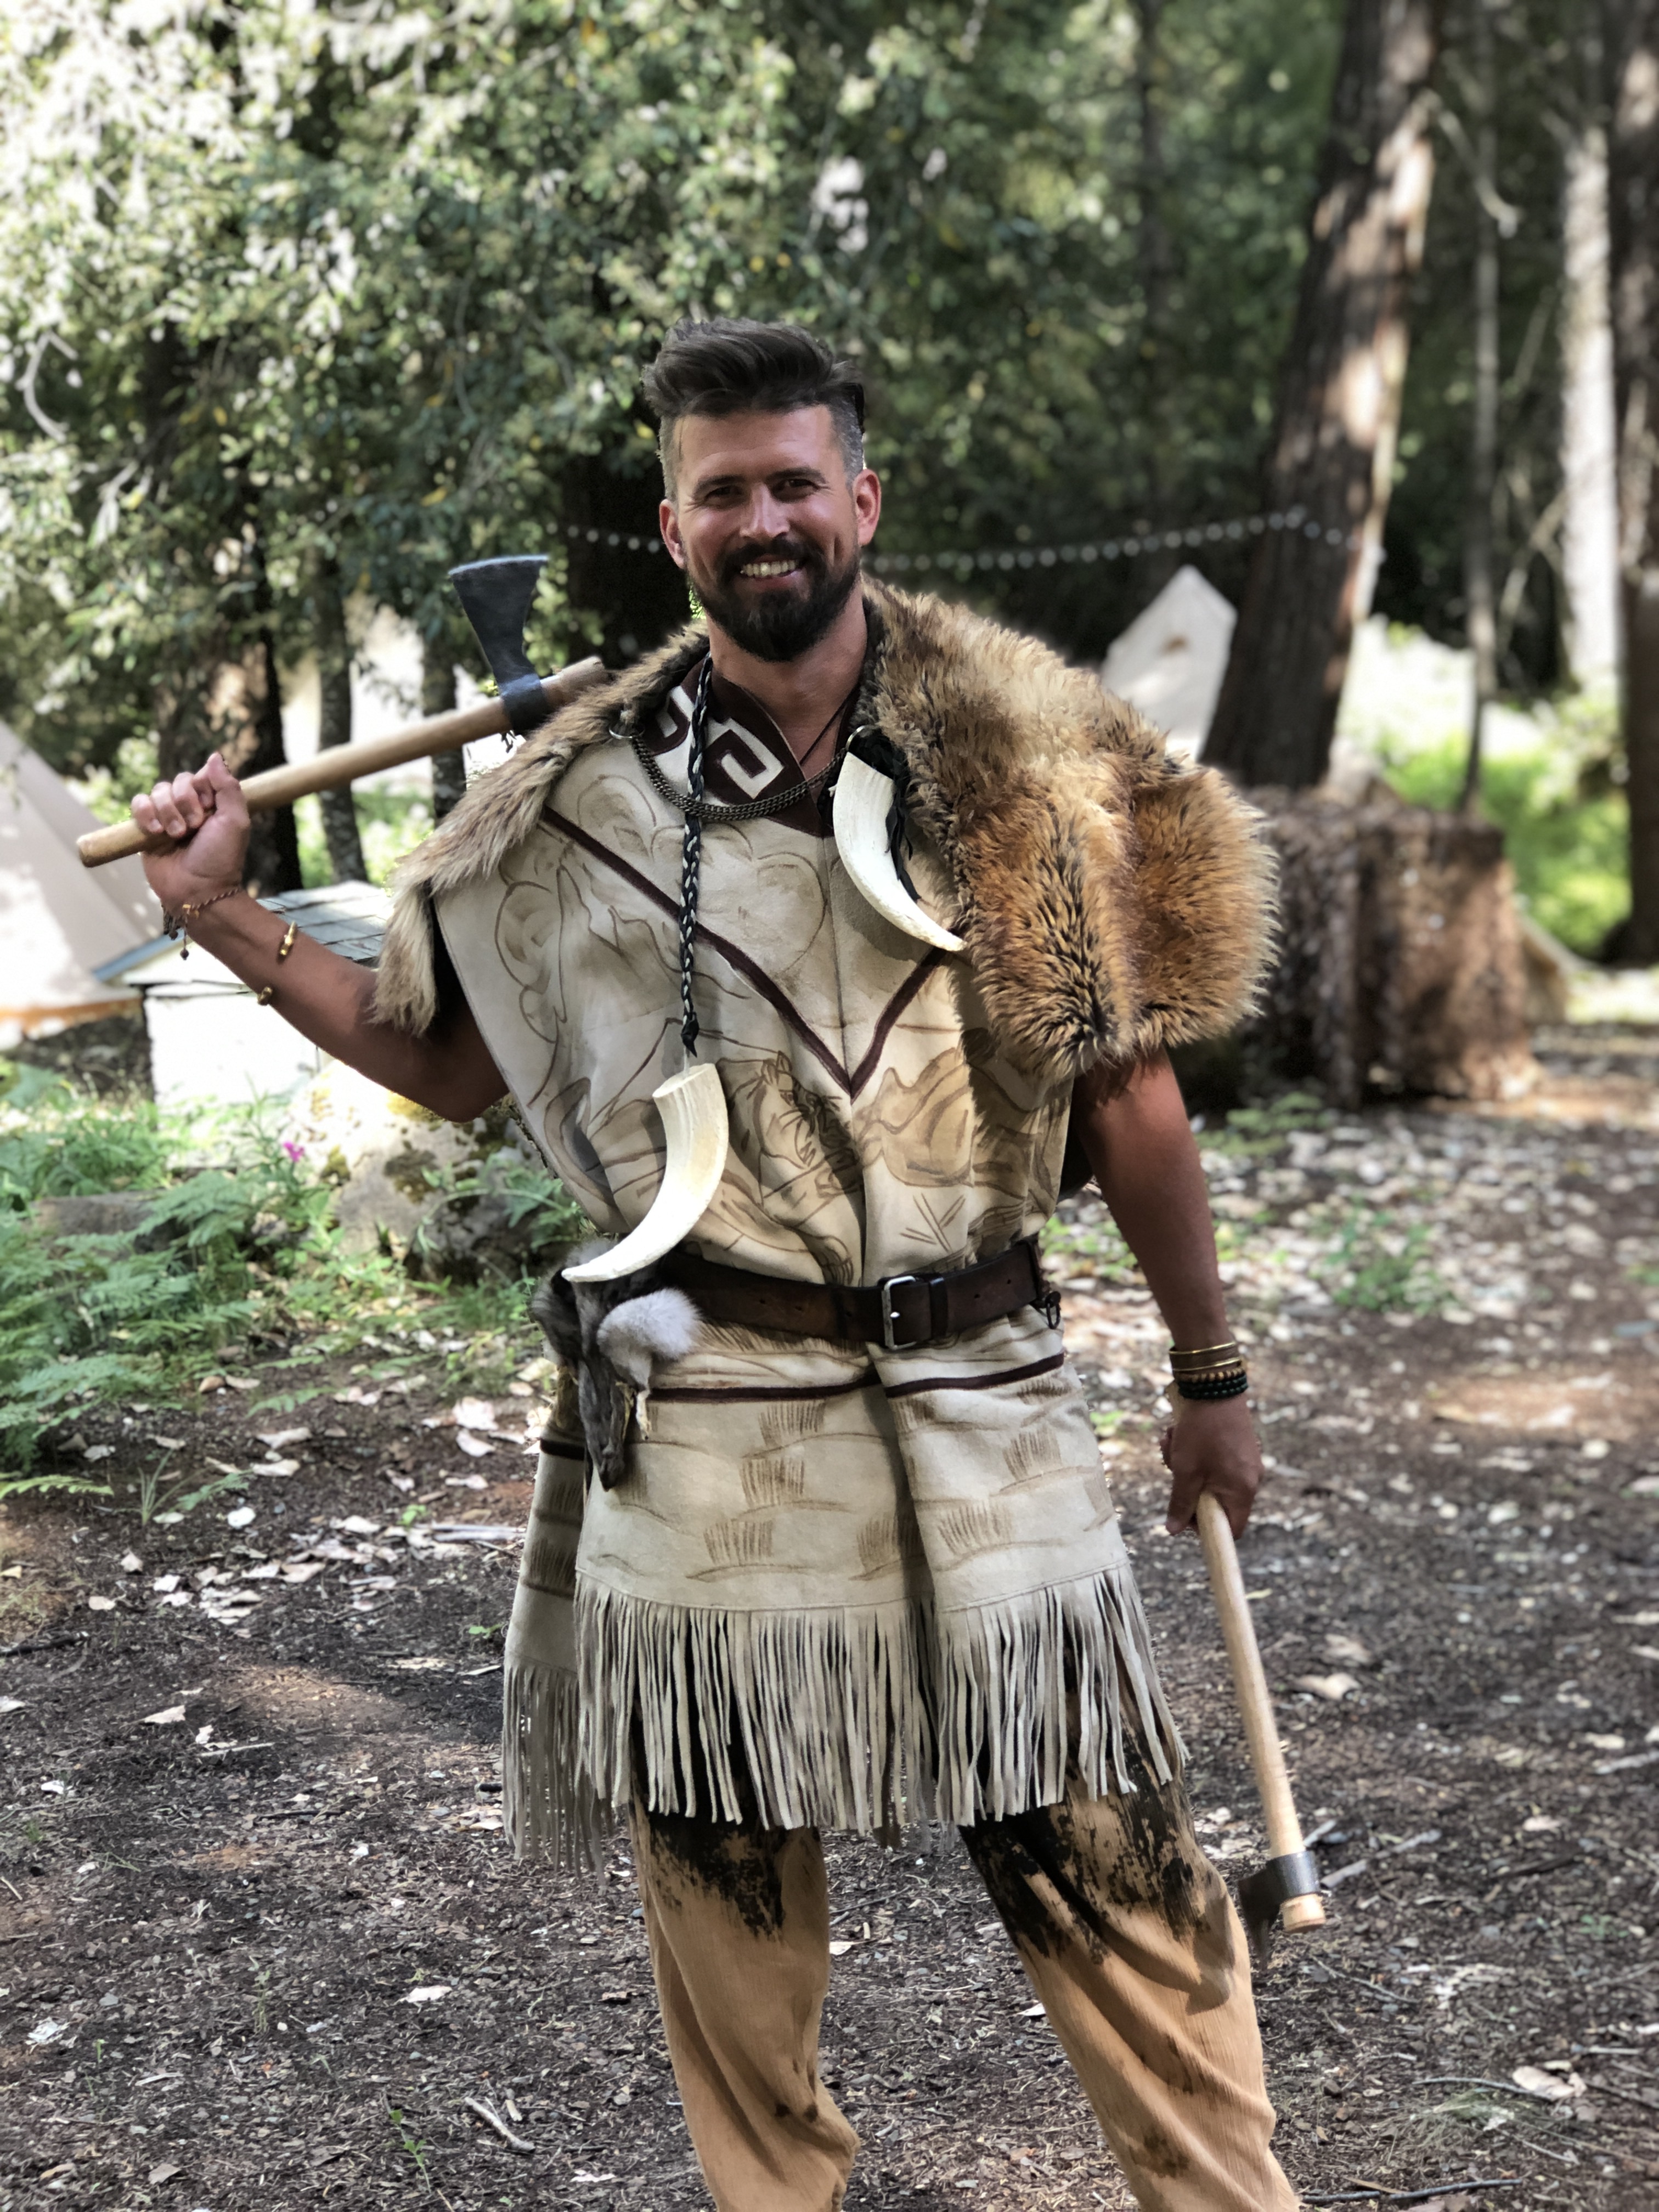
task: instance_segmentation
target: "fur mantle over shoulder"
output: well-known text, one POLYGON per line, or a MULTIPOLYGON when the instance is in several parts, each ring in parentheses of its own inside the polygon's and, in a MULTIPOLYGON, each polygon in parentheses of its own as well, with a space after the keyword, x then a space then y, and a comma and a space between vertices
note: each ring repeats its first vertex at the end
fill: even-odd
MULTIPOLYGON (((907 817, 943 854, 957 897, 956 916, 999 1046, 1029 1074, 1060 1083, 1098 1064, 1123 1070, 1157 1049, 1226 1031, 1250 1009, 1269 950, 1272 925, 1272 865, 1254 813, 1216 771, 1182 769, 1151 724, 1044 646, 950 603, 866 583, 874 640, 855 724, 858 749, 908 771, 907 817)), ((614 681, 584 694, 472 788, 436 832, 403 863, 378 978, 379 1018, 417 1033, 438 1013, 432 901, 494 872, 534 830, 549 792, 579 750, 650 714, 704 651, 703 631, 691 628, 614 681)))

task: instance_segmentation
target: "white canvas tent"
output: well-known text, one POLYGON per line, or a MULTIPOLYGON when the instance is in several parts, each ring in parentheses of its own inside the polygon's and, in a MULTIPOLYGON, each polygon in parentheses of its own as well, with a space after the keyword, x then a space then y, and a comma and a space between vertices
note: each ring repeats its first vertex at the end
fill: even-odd
POLYGON ((132 1009, 135 995, 125 985, 101 981, 94 969, 157 933, 161 913, 135 857, 91 872, 83 868, 75 849, 76 837, 99 824, 46 763, 0 723, 0 1048, 89 1019, 132 1009))
POLYGON ((1196 757, 1201 755, 1229 656, 1237 614, 1231 603, 1192 566, 1184 566, 1110 647, 1100 672, 1104 687, 1136 707, 1180 749, 1196 757))

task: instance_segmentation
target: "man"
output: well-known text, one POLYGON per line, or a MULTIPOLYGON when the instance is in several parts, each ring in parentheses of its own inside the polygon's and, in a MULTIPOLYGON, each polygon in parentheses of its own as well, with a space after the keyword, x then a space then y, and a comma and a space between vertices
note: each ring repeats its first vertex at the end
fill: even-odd
POLYGON ((1266 939, 1266 876, 1248 815, 1213 775, 1180 772, 1153 732, 1044 649, 945 604, 859 585, 882 493, 862 457, 862 390, 813 338, 792 327, 719 321, 672 331, 645 386, 661 422, 662 533, 708 619, 566 710, 481 783, 407 866, 376 982, 238 897, 246 816, 219 763, 133 803, 141 824, 178 842, 146 866, 165 906, 310 1039, 400 1092, 461 1119, 511 1090, 526 1127, 599 1224, 649 1249, 622 1282, 557 1278, 539 1308, 569 1360, 542 1461, 507 1656, 507 1796, 515 1838, 577 1852, 590 1815, 626 1802, 665 2031, 692 2139, 722 2212, 822 2212, 840 2204, 857 2142, 815 2072, 829 1928, 819 1826, 891 1833, 932 1811, 955 1820, 1141 2204, 1162 2212, 1274 2212, 1295 2202, 1277 2166, 1239 1923, 1193 1835, 1176 1737, 1087 1415, 1029 1243, 1053 1210, 1070 1134, 1141 1262, 1177 1348, 1170 1527, 1187 1528, 1206 1487, 1243 1528, 1261 1468, 1220 1293, 1203 1176, 1164 1048, 1227 1026, 1249 1000, 1266 939), (716 1185, 690 1236, 660 1251, 648 1232, 672 1176, 653 1092, 687 1066, 717 1070, 716 1185), (831 787, 864 781, 893 818, 877 859, 854 859, 831 787))

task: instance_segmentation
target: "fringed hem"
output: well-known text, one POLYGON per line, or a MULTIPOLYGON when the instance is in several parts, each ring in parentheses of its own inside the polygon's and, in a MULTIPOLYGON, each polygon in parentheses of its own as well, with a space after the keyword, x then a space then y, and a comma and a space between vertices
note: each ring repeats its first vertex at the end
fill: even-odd
POLYGON ((566 1669, 518 1664, 509 1659, 503 1675, 503 1827, 516 1858, 548 1860, 560 1871, 594 1870, 599 1865, 611 1823, 609 1808, 589 1785, 578 1761, 580 1693, 576 1675, 566 1669))
POLYGON ((988 1606, 945 1613, 935 1623, 939 1673, 937 1802, 939 1818, 963 1826, 1005 1818, 1063 1799, 1072 1765, 1090 1796, 1134 1790, 1126 1760, 1122 1688, 1127 1686, 1139 1737, 1158 1781, 1167 1782, 1184 1759, 1184 1749, 1158 1676, 1147 1624, 1132 1573, 1119 1568, 988 1606))
POLYGON ((904 1827, 932 1812, 930 1735, 924 1686, 925 1615, 912 1602, 798 1613, 731 1613, 639 1601, 579 1579, 575 1621, 581 1688, 580 1761, 600 1796, 618 1805, 632 1794, 635 1752, 651 1809, 735 1822, 754 1811, 768 1826, 819 1826, 867 1832, 904 1827))
POLYGON ((1147 1758, 1159 1782, 1169 1780, 1185 1754, 1157 1674, 1148 1628, 1132 1575, 1123 1568, 1004 1602, 940 1615, 917 1602, 797 1613, 729 1613, 640 1601, 579 1579, 575 1617, 580 1688, 579 1756, 586 1788, 614 1806, 628 1801, 639 1780, 651 1809, 730 1821, 757 1814, 765 1825, 891 1834, 933 1816, 959 1825, 1008 1817, 1066 1796, 1069 1762, 1091 1795, 1133 1790, 1125 1755, 1124 1686, 1147 1758))

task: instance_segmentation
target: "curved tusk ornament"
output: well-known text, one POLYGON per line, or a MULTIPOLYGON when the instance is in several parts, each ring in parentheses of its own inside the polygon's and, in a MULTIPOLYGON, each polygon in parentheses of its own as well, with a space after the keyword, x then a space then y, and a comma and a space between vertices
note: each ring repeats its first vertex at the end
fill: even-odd
POLYGON ((891 780, 853 753, 843 761, 833 797, 833 824, 836 843, 844 869, 866 901, 896 929, 943 951, 960 954, 965 950, 963 940, 928 916, 901 882, 891 854, 887 825, 896 789, 891 780))
POLYGON ((563 1271, 570 1283, 611 1282, 656 1262, 688 1236, 712 1201, 722 1177, 729 1148, 729 1124, 725 1095, 714 1065, 699 1062, 660 1085, 652 1095, 662 1117, 666 1140, 666 1162, 662 1182, 645 1217, 619 1243, 592 1260, 563 1271))

